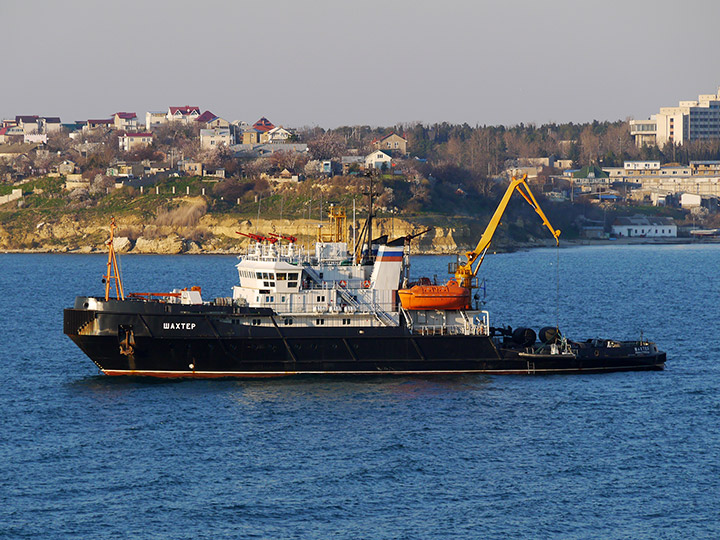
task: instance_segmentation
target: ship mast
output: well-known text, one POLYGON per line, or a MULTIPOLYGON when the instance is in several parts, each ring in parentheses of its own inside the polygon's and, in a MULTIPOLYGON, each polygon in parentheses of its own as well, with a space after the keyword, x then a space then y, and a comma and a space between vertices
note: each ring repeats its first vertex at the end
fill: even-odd
POLYGON ((120 278, 117 259, 114 247, 114 231, 116 227, 115 219, 114 216, 111 220, 110 233, 110 238, 107 243, 109 247, 109 250, 106 275, 103 276, 103 281, 105 284, 105 300, 108 301, 110 292, 110 281, 115 280, 116 298, 124 299, 124 295, 121 278, 120 278))
POLYGON ((373 177, 374 175, 372 171, 369 176, 370 180, 369 193, 368 192, 369 200, 369 206, 367 222, 367 259, 363 262, 370 263, 373 261, 372 255, 372 229, 373 207, 373 177))

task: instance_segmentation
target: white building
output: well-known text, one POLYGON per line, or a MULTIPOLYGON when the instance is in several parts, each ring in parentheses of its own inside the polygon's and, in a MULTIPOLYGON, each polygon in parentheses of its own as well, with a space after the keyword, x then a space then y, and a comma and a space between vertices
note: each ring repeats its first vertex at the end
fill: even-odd
POLYGON ((266 139, 266 142, 274 144, 275 143, 287 143, 290 138, 292 137, 292 133, 281 126, 276 126, 265 133, 260 137, 266 139))
POLYGON ((624 164, 624 168, 626 171, 647 170, 659 170, 661 166, 660 161, 625 161, 624 164))
POLYGON ((150 131, 159 126, 168 122, 166 112, 162 111, 147 111, 146 114, 146 119, 145 123, 147 131, 150 131))
POLYGON ((171 106, 168 110, 166 115, 167 121, 173 122, 174 121, 178 121, 187 124, 189 124, 197 119, 201 115, 199 107, 186 105, 177 107, 171 106))
POLYGON ((152 133, 130 133, 119 136, 118 139, 119 149, 126 152, 149 146, 153 143, 153 137, 152 133))
POLYGON ((695 208, 699 208, 702 204, 702 198, 700 195, 691 193, 683 193, 680 198, 680 203, 682 207, 688 209, 695 208))
POLYGON ((648 120, 631 120, 630 125, 631 133, 635 138, 636 145, 641 146, 649 144, 656 144, 661 147, 668 143, 681 144, 689 141, 720 138, 720 87, 717 94, 711 94, 699 95, 697 100, 680 101, 678 106, 668 107, 661 107, 659 113, 654 115, 648 120))
POLYGON ((677 237, 677 227, 671 217, 667 218, 637 215, 630 217, 619 217, 612 223, 612 234, 618 237, 666 238, 677 237))
POLYGON ((381 151, 376 151, 366 156, 365 160, 365 164, 366 168, 382 169, 384 164, 388 170, 391 166, 392 162, 392 158, 388 155, 381 151))

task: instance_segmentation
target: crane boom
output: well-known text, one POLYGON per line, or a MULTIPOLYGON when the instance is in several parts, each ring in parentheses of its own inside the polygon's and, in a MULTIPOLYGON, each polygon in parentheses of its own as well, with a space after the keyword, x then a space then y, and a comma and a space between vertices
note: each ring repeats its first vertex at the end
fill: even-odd
POLYGON ((524 174, 521 179, 513 178, 475 249, 464 253, 468 261, 458 264, 455 276, 459 286, 471 288, 472 279, 477 273, 491 242, 511 197, 515 190, 522 196, 541 218, 543 223, 551 233, 559 246, 560 230, 555 230, 550 223, 534 197, 526 181, 528 175, 524 174), (473 264, 478 261, 474 269, 473 264))

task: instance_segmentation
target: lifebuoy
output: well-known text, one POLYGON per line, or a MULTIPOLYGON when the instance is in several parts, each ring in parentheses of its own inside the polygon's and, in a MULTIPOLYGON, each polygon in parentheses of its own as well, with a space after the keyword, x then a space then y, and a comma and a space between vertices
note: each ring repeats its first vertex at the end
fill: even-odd
POLYGON ((341 280, 339 283, 340 287, 345 288, 347 284, 348 283, 344 280, 341 280))
POLYGON ((363 288, 367 288, 366 289, 370 287, 370 281, 368 280, 364 280, 362 284, 363 288))

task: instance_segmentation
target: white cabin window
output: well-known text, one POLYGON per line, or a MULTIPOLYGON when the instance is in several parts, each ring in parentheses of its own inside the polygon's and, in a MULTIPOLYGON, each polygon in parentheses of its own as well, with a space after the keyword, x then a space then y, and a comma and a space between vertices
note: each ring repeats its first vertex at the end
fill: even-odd
POLYGON ((293 281, 292 282, 288 282, 288 287, 293 288, 297 287, 297 282, 293 281))
POLYGON ((316 319, 316 325, 324 325, 324 319, 316 319))

